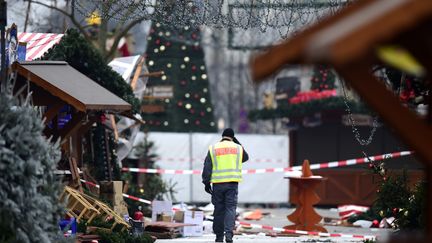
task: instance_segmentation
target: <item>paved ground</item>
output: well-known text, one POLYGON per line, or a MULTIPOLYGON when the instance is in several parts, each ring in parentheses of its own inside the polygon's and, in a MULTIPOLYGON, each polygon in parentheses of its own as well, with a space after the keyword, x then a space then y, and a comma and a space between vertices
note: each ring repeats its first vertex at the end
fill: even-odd
MULTIPOLYGON (((362 239, 350 238, 331 238, 311 236, 287 237, 272 237, 266 236, 263 234, 247 235, 246 234, 240 235, 236 235, 234 238, 234 242, 239 243, 243 243, 280 242, 362 242, 362 239)), ((330 233, 335 233, 363 235, 374 235, 381 241, 385 241, 393 230, 387 229, 361 228, 323 225, 330 233)), ((295 209, 291 208, 282 208, 280 209, 264 209, 261 211, 270 213, 271 214, 258 221, 247 221, 245 222, 276 227, 282 227, 291 223, 285 217, 295 209)), ((194 237, 165 240, 157 240, 157 243, 169 242, 178 243, 185 243, 189 242, 200 243, 205 243, 214 242, 215 236, 211 234, 207 234, 201 237, 194 237)), ((336 210, 328 209, 317 209, 317 212, 324 217, 337 218, 338 214, 336 210)))

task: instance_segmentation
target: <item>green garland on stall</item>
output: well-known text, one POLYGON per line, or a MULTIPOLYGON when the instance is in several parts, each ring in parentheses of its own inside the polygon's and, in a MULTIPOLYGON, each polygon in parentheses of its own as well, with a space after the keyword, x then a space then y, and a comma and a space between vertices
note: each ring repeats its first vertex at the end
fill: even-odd
POLYGON ((108 60, 104 60, 102 56, 97 49, 96 49, 89 43, 74 29, 69 29, 59 43, 49 50, 41 59, 46 60, 66 61, 73 67, 85 75, 122 99, 132 105, 132 111, 137 114, 140 110, 140 102, 134 95, 131 87, 124 81, 122 77, 109 66, 106 64, 108 60))
MULTIPOLYGON (((329 98, 321 99, 295 104, 291 104, 287 106, 279 108, 273 109, 266 109, 254 110, 250 111, 248 118, 252 121, 263 120, 288 117, 288 118, 301 117, 312 115, 316 113, 324 111, 337 110, 346 110, 346 105, 345 105, 343 97, 331 97, 329 98)), ((369 114, 370 112, 364 104, 349 99, 348 104, 352 113, 356 113, 369 114)))

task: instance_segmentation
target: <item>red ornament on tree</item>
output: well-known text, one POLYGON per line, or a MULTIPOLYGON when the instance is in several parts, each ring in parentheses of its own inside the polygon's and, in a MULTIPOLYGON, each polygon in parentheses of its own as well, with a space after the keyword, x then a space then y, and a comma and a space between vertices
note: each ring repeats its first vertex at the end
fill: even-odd
POLYGON ((186 81, 185 80, 181 80, 180 83, 183 87, 184 86, 186 85, 186 81))
POLYGON ((165 45, 169 47, 170 45, 171 47, 171 42, 168 41, 168 43, 167 41, 165 45))
POLYGON ((190 109, 190 113, 193 114, 195 113, 195 110, 194 109, 190 109))
POLYGON ((200 121, 198 120, 196 120, 195 123, 196 125, 200 125, 200 121))
POLYGON ((183 104, 180 100, 177 104, 180 108, 183 104))
POLYGON ((192 71, 196 71, 197 68, 194 64, 191 68, 192 71))
POLYGON ((196 39, 197 37, 196 33, 194 33, 191 35, 192 39, 196 39))
POLYGON ((160 39, 158 39, 154 42, 158 45, 160 44, 160 39))
POLYGON ((397 208, 393 208, 392 212, 393 210, 393 215, 396 215, 399 211, 399 209, 397 208))
POLYGON ((379 226, 379 221, 377 220, 373 220, 372 223, 371 227, 374 228, 378 228, 379 226))
POLYGON ((201 116, 205 116, 205 112, 203 111, 201 111, 200 114, 201 116))

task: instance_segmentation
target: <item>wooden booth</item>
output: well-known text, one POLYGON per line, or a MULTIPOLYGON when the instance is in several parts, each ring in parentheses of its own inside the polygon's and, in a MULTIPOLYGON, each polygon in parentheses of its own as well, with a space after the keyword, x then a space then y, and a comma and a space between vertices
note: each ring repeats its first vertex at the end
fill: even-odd
MULTIPOLYGON (((432 130, 431 126, 432 116, 431 82, 429 82, 428 111, 426 118, 421 117, 404 106, 399 100, 384 84, 371 74, 372 67, 380 61, 377 50, 381 47, 391 45, 396 45, 409 51, 421 64, 427 72, 426 76, 429 81, 432 73, 432 1, 404 0, 360 0, 348 4, 345 8, 333 15, 313 25, 282 43, 271 48, 266 52, 253 59, 252 64, 252 71, 253 79, 258 82, 279 70, 288 64, 324 64, 332 66, 337 72, 380 116, 394 131, 409 148, 415 151, 415 156, 421 160, 425 167, 424 171, 430 184, 432 173, 432 130)), ((424 242, 432 238, 432 188, 429 184, 426 234, 428 239, 418 240, 424 242)), ((400 237, 391 241, 398 242, 407 240, 400 237)), ((416 241, 411 234, 410 241, 416 241)))
MULTIPOLYGON (((11 71, 17 74, 14 90, 16 95, 22 95, 25 97, 31 92, 33 105, 41 109, 46 127, 44 132, 48 137, 52 136, 55 140, 59 139, 63 154, 73 159, 70 162, 71 167, 81 166, 83 161, 83 151, 82 138, 95 122, 101 119, 101 114, 109 113, 112 114, 123 114, 128 115, 131 111, 131 105, 115 95, 72 67, 68 63, 61 61, 30 61, 32 62, 13 63, 11 71), (63 114, 67 112, 67 117, 63 114)), ((77 169, 71 169, 73 177, 76 176, 77 169)))

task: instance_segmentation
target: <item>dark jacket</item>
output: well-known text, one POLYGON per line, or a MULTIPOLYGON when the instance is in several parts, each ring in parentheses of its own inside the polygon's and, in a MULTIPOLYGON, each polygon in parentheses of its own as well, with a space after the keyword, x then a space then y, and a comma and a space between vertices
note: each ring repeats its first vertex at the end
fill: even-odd
MULTIPOLYGON (((202 181, 205 185, 206 184, 210 183, 212 172, 212 162, 210 154, 210 152, 207 152, 207 155, 204 162, 204 166, 202 174, 202 181)), ((249 158, 248 154, 243 147, 243 151, 242 162, 246 162, 249 158)), ((227 139, 223 139, 220 141, 230 141, 227 139)), ((236 140, 234 141, 237 141, 237 144, 242 145, 236 140)))

